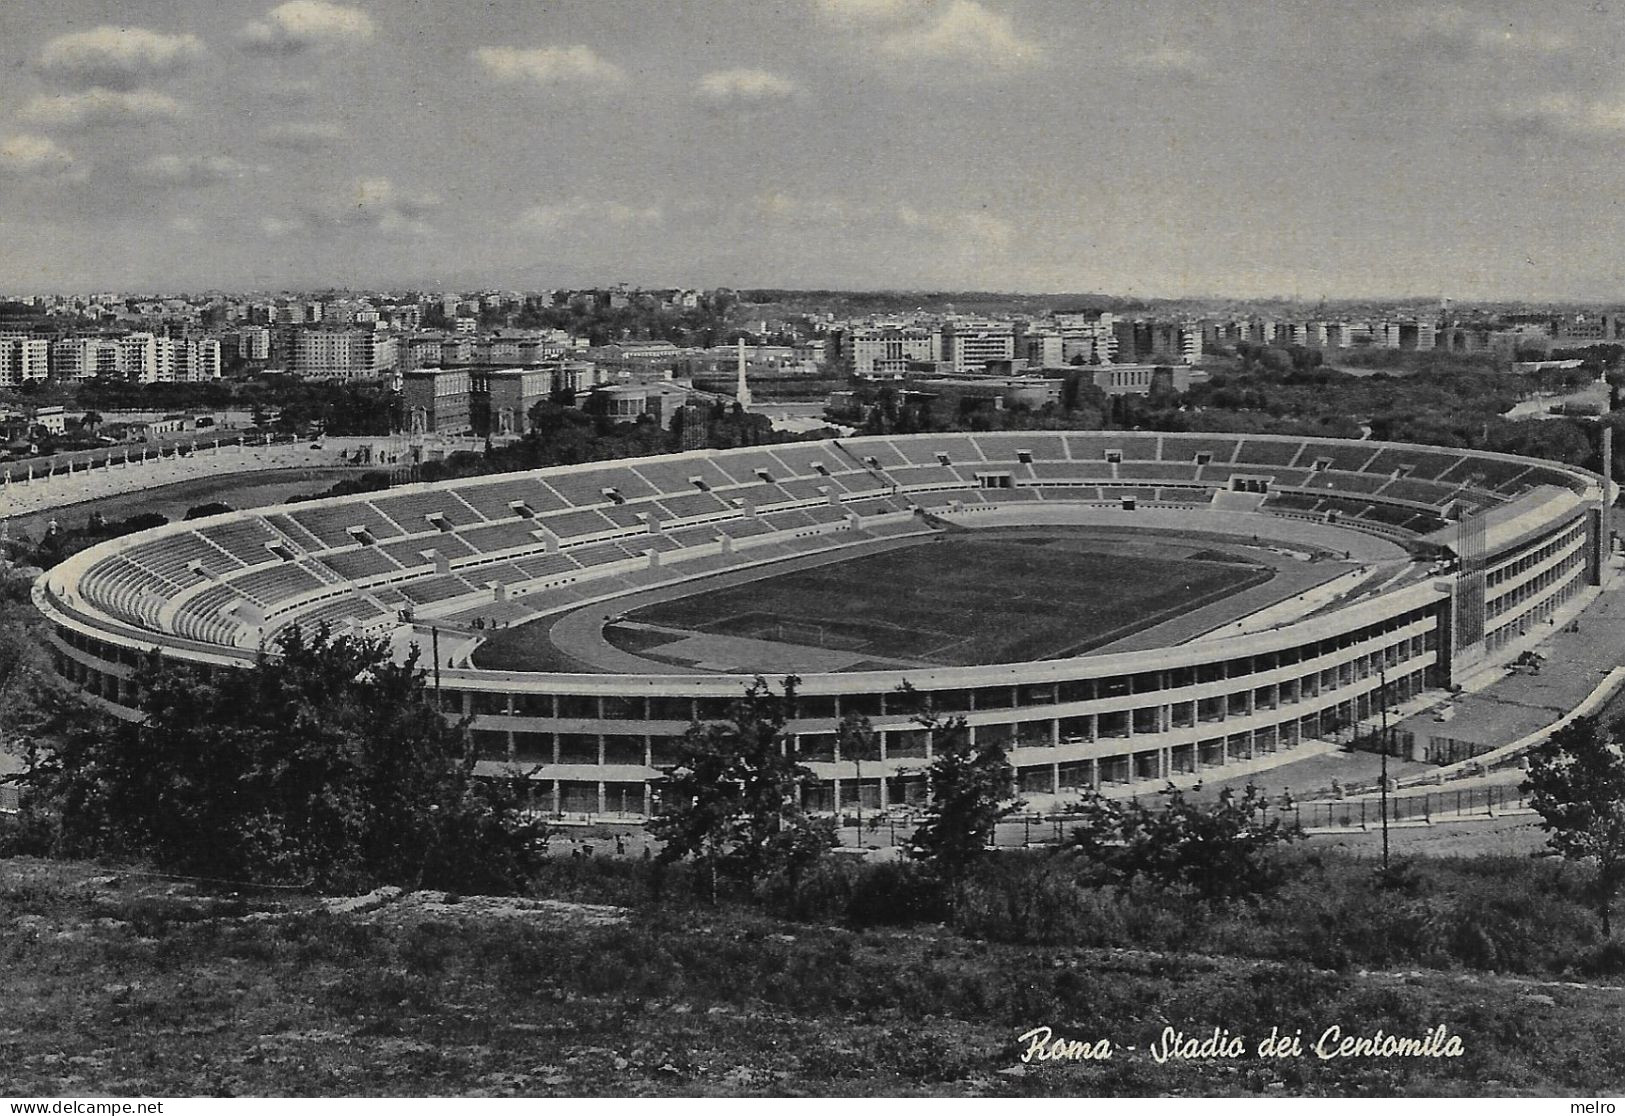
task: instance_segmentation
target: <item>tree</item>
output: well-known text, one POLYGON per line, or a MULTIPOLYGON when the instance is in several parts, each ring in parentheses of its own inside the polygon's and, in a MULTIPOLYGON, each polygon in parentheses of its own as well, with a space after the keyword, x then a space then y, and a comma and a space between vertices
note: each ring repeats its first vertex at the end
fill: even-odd
POLYGON ((1300 827, 1280 816, 1268 818, 1264 795, 1249 782, 1240 798, 1227 788, 1214 806, 1204 807, 1188 801, 1182 792, 1170 786, 1160 807, 1135 801, 1108 800, 1091 789, 1078 807, 1084 820, 1072 830, 1068 847, 1084 859, 1096 885, 1126 886, 1139 878, 1164 886, 1191 886, 1205 899, 1251 897, 1272 889, 1280 878, 1268 853, 1276 846, 1304 837, 1300 827))
POLYGON ((1625 752, 1621 751, 1620 738, 1625 732, 1625 718, 1617 718, 1605 728, 1593 717, 1580 717, 1556 731, 1530 754, 1530 768, 1523 789, 1530 794, 1530 805, 1540 816, 1551 847, 1567 859, 1590 863, 1595 870, 1588 889, 1597 907, 1604 936, 1611 936, 1611 904, 1625 878, 1625 752))
POLYGON ((833 821, 810 818, 801 803, 817 777, 792 757, 784 727, 794 707, 796 677, 784 678, 781 697, 760 676, 733 705, 726 720, 693 723, 677 743, 675 763, 665 768, 656 788, 660 801, 660 811, 647 827, 662 844, 659 861, 668 864, 691 856, 708 874, 711 901, 716 902, 719 876, 757 885, 781 873, 789 878, 793 892, 803 873, 836 843, 833 821))
POLYGON ((916 717, 916 722, 931 733, 933 759, 926 771, 929 798, 924 817, 909 842, 908 854, 930 865, 948 887, 950 907, 957 906, 957 898, 972 867, 985 854, 994 837, 997 823, 1021 807, 1012 794, 1013 770, 1002 747, 997 742, 974 743, 963 715, 944 720, 928 709, 916 717))
POLYGON ((343 888, 432 885, 465 891, 517 888, 536 864, 546 832, 524 813, 517 780, 476 778, 477 752, 463 723, 449 724, 433 704, 415 654, 397 664, 383 642, 331 634, 325 624, 311 633, 287 628, 249 667, 216 671, 211 677, 152 655, 136 676, 140 718, 73 732, 24 774, 25 789, 57 812, 63 853, 148 857, 165 870, 236 880, 343 888))

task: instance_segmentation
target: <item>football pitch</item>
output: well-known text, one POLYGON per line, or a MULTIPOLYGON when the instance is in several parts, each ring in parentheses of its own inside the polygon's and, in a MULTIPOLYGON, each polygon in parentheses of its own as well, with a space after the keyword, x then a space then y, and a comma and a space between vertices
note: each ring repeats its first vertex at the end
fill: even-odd
POLYGON ((663 642, 691 641, 694 634, 776 642, 849 652, 866 658, 968 666, 1051 658, 1083 652, 1270 579, 1273 570, 1197 544, 1129 542, 1063 535, 967 539, 960 536, 768 577, 635 609, 607 634, 617 646, 659 659, 663 642))

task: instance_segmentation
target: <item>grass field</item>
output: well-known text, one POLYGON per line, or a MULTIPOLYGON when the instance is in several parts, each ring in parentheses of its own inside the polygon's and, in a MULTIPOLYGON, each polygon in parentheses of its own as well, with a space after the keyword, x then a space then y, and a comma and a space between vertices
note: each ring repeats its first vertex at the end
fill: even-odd
POLYGON ((975 665, 1049 658, 1082 652, 1271 578, 1271 571, 1213 550, 1162 542, 1153 547, 1066 535, 948 539, 786 574, 650 606, 629 614, 630 621, 689 632, 777 641, 853 651, 879 658, 907 659, 946 665, 975 665))
POLYGON ((1261 903, 1211 907, 1159 891, 1120 896, 1060 885, 1061 859, 1008 853, 972 887, 960 926, 876 922, 874 902, 909 877, 894 870, 851 883, 855 916, 785 920, 727 902, 714 911, 694 899, 682 871, 563 858, 552 865, 537 890, 561 899, 627 903, 624 912, 564 905, 524 910, 469 897, 425 896, 371 913, 341 914, 306 893, 228 894, 90 864, 0 859, 0 924, 5 924, 0 1091, 13 1098, 79 1096, 1104 1096, 1605 1096, 1619 1092, 1625 1059, 1616 950, 1598 950, 1594 918, 1576 903, 1574 874, 1523 859, 1425 863, 1409 891, 1375 889, 1367 860, 1305 855, 1285 893, 1261 903), (1439 1024, 1462 1039, 1459 1058, 1259 1057, 1255 1045, 1274 1028, 1305 1031, 1305 1048, 1331 1024, 1350 1034, 1422 1035, 1439 1024), (1248 1039, 1240 1057, 1156 1060, 1147 1049, 1168 1025, 1202 1038, 1219 1026, 1248 1039), (1020 1034, 1045 1024, 1067 1038, 1111 1041, 1108 1061, 1022 1063, 1020 1034))

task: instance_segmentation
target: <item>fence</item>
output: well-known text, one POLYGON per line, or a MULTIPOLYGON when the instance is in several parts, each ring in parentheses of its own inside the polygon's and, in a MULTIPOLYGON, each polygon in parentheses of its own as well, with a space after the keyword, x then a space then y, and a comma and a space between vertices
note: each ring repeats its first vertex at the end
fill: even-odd
MULTIPOLYGON (((1474 818, 1491 818, 1508 812, 1529 810, 1527 797, 1520 785, 1508 784, 1390 795, 1386 803, 1388 824, 1416 824, 1474 818)), ((1383 802, 1378 798, 1354 800, 1291 802, 1273 798, 1258 812, 1261 822, 1280 818, 1308 830, 1363 830, 1381 827, 1383 802)), ((1082 819, 1071 815, 1033 815, 1010 817, 998 825, 992 845, 1001 848, 1053 847, 1065 842, 1073 825, 1082 819)), ((914 817, 878 814, 864 817, 858 841, 869 848, 896 848, 907 844, 917 823, 914 817)), ((855 827, 857 818, 847 813, 840 821, 847 830, 855 827)))
POLYGON ((1486 753, 1492 750, 1491 746, 1480 742, 1444 736, 1430 736, 1425 756, 1426 761, 1440 766, 1462 762, 1486 753))
MULTIPOLYGON (((1477 816, 1491 817, 1504 812, 1528 809, 1527 799, 1520 783, 1432 791, 1420 794, 1390 795, 1387 803, 1389 824, 1404 822, 1426 822, 1438 818, 1451 819, 1477 816)), ((1299 804, 1293 809, 1299 824, 1308 829, 1367 828, 1381 825, 1381 800, 1363 798, 1357 801, 1321 801, 1299 804)))

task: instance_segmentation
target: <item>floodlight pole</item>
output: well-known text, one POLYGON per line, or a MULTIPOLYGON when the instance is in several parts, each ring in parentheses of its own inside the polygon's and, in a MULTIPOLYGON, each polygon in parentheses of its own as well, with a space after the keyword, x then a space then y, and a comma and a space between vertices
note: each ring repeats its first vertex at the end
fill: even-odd
POLYGON ((1379 669, 1380 685, 1381 727, 1379 738, 1380 766, 1380 787, 1382 850, 1382 866, 1385 876, 1389 868, 1388 795, 1387 753, 1388 745, 1388 706, 1386 668, 1386 649, 1384 649, 1382 662, 1379 669))
POLYGON ((856 812, 857 836, 858 847, 863 849, 862 816, 861 745, 854 757, 856 792, 856 812))
POLYGON ((431 633, 433 664, 434 668, 433 674, 437 709, 443 709, 441 698, 440 664, 438 630, 438 626, 431 626, 431 633))

